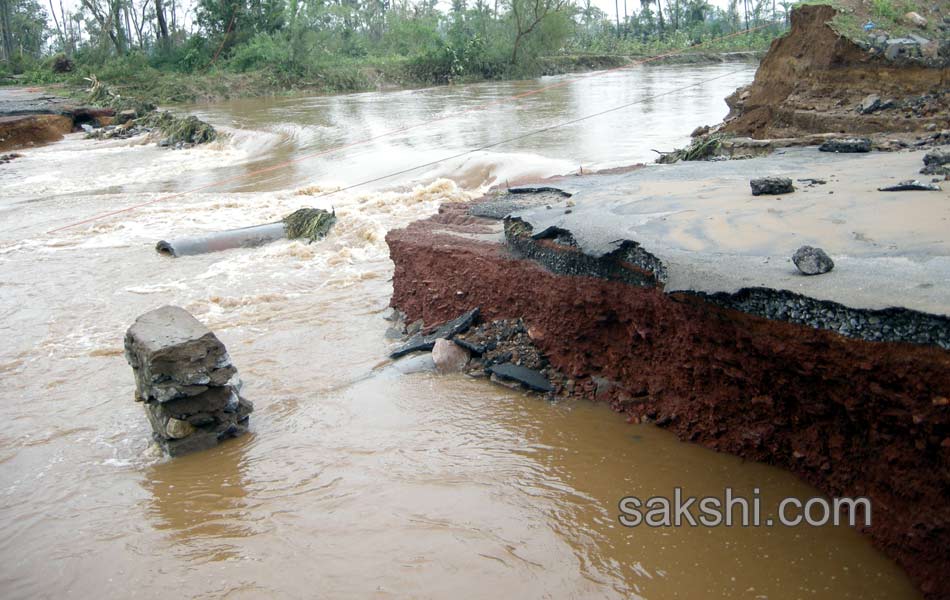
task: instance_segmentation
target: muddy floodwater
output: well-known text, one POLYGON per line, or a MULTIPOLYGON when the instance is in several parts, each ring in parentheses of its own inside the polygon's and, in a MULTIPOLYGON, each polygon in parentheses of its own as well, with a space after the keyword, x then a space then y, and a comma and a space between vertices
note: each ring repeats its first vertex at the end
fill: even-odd
POLYGON ((469 200, 492 184, 645 161, 686 141, 692 128, 720 120, 728 110, 722 98, 753 77, 753 65, 643 67, 597 77, 570 76, 570 85, 445 120, 434 120, 561 80, 553 79, 327 97, 256 99, 189 107, 231 136, 208 147, 170 152, 132 140, 93 143, 76 134, 0 167, 0 583, 2 598, 443 598, 916 598, 902 572, 849 527, 628 529, 617 524, 617 502, 624 496, 670 495, 678 485, 688 495, 722 495, 725 486, 748 495, 758 487, 767 513, 786 495, 807 499, 817 493, 787 473, 685 444, 651 426, 629 425, 606 408, 584 402, 550 402, 460 375, 402 374, 386 362, 385 313, 391 290, 385 232, 431 214, 446 200, 469 200), (149 452, 149 425, 133 395, 133 376, 122 355, 122 334, 138 314, 168 303, 182 305, 219 334, 246 383, 244 395, 255 403, 250 434, 199 454, 168 461, 149 452), (283 241, 264 247, 170 260, 153 251, 158 239, 269 222, 304 206, 334 207, 340 220, 328 238, 316 244, 283 241), (640 99, 628 109, 328 196, 320 194, 640 99), (50 234, 57 227, 227 178, 242 179, 50 234), (430 125, 255 175, 268 167, 421 122, 430 125))

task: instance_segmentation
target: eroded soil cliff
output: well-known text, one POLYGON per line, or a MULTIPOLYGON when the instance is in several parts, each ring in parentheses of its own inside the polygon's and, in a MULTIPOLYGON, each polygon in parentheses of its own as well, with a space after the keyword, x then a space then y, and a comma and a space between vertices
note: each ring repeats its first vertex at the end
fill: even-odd
POLYGON ((792 11, 791 29, 787 35, 775 40, 760 65, 753 83, 726 99, 732 110, 723 127, 723 132, 757 138, 787 138, 819 133, 837 133, 860 134, 933 131, 947 128, 950 123, 950 71, 948 67, 947 40, 926 38, 919 56, 912 58, 901 56, 888 58, 885 47, 877 49, 840 34, 831 24, 838 10, 828 5, 810 5, 792 11), (884 108, 862 111, 861 103, 870 95, 878 95, 884 108))

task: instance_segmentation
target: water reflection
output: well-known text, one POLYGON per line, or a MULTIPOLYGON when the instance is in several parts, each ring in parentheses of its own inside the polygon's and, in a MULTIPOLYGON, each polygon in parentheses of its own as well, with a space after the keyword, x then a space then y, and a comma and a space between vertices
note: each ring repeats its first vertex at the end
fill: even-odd
POLYGON ((174 544, 175 551, 199 561, 220 561, 241 556, 237 546, 229 542, 230 539, 250 536, 255 533, 254 523, 249 517, 248 478, 245 471, 246 449, 253 441, 253 432, 240 438, 229 440, 212 450, 158 463, 146 470, 142 484, 150 494, 146 513, 155 528, 168 533, 168 541, 174 544))

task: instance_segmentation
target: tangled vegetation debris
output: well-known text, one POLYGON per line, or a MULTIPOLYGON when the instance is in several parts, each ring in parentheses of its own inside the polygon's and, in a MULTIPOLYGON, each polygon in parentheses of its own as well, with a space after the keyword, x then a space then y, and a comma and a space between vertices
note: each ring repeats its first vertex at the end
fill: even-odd
POLYGON ((306 239, 312 243, 326 236, 336 221, 335 211, 331 212, 322 209, 302 208, 284 217, 283 221, 286 227, 287 239, 306 239))
POLYGON ((85 78, 91 85, 88 91, 87 98, 87 102, 93 105, 104 107, 112 108, 118 113, 124 111, 131 110, 135 111, 137 115, 142 115, 157 110, 154 104, 130 97, 123 96, 116 92, 99 80, 94 74, 89 77, 85 78))
POLYGON ((681 161, 691 161, 708 160, 721 155, 722 145, 723 139, 727 136, 717 133, 703 136, 695 138, 691 144, 681 149, 678 149, 671 152, 662 152, 653 150, 661 155, 655 161, 660 164, 672 164, 681 161))
POLYGON ((167 111, 153 111, 136 120, 136 125, 160 131, 164 138, 158 143, 162 146, 176 146, 180 144, 201 144, 213 141, 218 137, 216 130, 209 124, 192 115, 181 117, 167 111))
POLYGON ((167 111, 159 111, 154 104, 132 97, 123 96, 110 88, 100 81, 94 75, 87 79, 91 84, 87 100, 93 104, 114 109, 117 115, 126 118, 120 126, 109 126, 90 132, 90 136, 99 139, 107 139, 117 137, 125 138, 143 133, 158 132, 161 137, 159 145, 163 147, 183 148, 214 141, 220 136, 213 126, 192 115, 179 116, 167 111))

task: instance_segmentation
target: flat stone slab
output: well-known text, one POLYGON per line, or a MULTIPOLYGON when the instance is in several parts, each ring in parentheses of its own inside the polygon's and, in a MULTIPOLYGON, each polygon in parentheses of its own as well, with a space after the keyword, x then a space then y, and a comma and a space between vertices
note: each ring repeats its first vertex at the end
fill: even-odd
POLYGON ((211 331, 184 309, 174 306, 165 306, 141 315, 128 330, 125 337, 125 355, 135 374, 137 393, 141 399, 165 402, 184 396, 195 396, 203 393, 211 386, 224 386, 236 372, 223 344, 211 331))
POLYGON ((907 308, 937 315, 950 315, 950 192, 901 193, 876 190, 913 177, 923 164, 924 151, 851 154, 823 153, 813 147, 782 150, 763 158, 717 162, 692 162, 652 166, 620 174, 566 177, 551 183, 572 194, 572 213, 533 208, 513 212, 539 232, 553 228, 569 232, 580 251, 596 258, 616 251, 625 240, 632 240, 666 266, 665 291, 731 292, 758 287, 783 290, 860 309, 907 308), (749 179, 763 176, 822 179, 826 185, 804 186, 790 194, 765 199, 749 195, 749 179), (836 269, 817 278, 800 274, 789 257, 803 245, 822 247, 834 261, 836 269))

